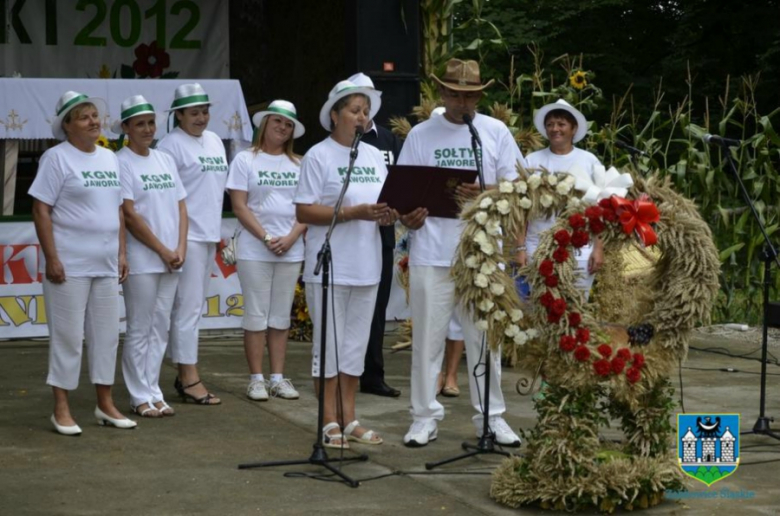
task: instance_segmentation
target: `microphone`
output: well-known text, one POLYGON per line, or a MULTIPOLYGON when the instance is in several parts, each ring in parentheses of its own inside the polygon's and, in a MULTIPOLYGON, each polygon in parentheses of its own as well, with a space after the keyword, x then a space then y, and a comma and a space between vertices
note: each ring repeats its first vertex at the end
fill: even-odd
POLYGON ((473 125, 471 116, 468 114, 464 114, 462 118, 463 121, 468 127, 472 137, 476 140, 480 147, 482 147, 482 143, 478 133, 476 129, 473 125))
POLYGON ((726 146, 741 146, 743 142, 742 140, 725 138, 715 135, 709 134, 704 134, 701 139, 706 143, 710 144, 714 144, 726 146))
POLYGON ((648 153, 632 146, 620 140, 614 140, 614 146, 622 149, 627 151, 633 155, 642 156, 648 156, 648 153))
POLYGON ((356 159, 358 151, 358 146, 362 137, 364 134, 365 130, 363 126, 355 126, 355 134, 350 150, 350 156, 354 159, 356 159))

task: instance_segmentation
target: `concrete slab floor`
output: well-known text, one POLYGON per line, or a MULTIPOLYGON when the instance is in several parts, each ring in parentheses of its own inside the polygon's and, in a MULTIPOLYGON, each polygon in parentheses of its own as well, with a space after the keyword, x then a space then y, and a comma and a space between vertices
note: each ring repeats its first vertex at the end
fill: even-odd
MULTIPOLYGON (((358 416, 363 424, 380 432, 386 441, 382 446, 353 445, 353 450, 369 454, 369 461, 345 465, 344 472, 363 482, 357 490, 336 483, 291 476, 296 472, 323 474, 323 468, 307 465, 238 471, 238 463, 309 458, 315 437, 317 405, 310 379, 310 343, 290 343, 286 371, 301 393, 301 400, 253 402, 245 397, 247 374, 241 341, 236 337, 201 342, 201 378, 223 401, 222 406, 206 407, 180 403, 172 389, 175 371, 169 363, 163 367, 162 385, 177 413, 176 417, 157 420, 136 418, 139 428, 129 431, 96 426, 92 415, 95 399, 84 364, 80 389, 70 394, 73 412, 84 432, 78 439, 56 435, 49 422, 53 400, 46 384, 47 342, 23 341, 0 342, 0 515, 136 515, 349 514, 353 515, 418 514, 543 514, 538 508, 511 510, 489 499, 490 473, 501 460, 499 456, 479 456, 427 472, 423 464, 461 454, 460 443, 467 438, 475 442, 468 393, 465 359, 460 366, 460 398, 441 398, 448 412, 435 442, 422 449, 405 449, 401 440, 411 421, 408 412, 410 352, 389 353, 394 337, 388 336, 386 354, 387 381, 404 392, 399 400, 360 394, 358 398, 358 416)), ((717 331, 697 333, 682 373, 685 410, 689 412, 742 412, 742 430, 750 429, 758 416, 760 363, 712 353, 719 350, 741 355, 758 348, 760 335, 754 331, 744 334, 717 331)), ((691 480, 691 492, 715 491, 718 498, 668 500, 650 511, 655 514, 780 514, 780 442, 764 436, 744 436, 741 446, 742 462, 737 472, 709 488, 691 480), (741 492, 751 499, 723 498, 720 494, 741 492)), ((505 369, 503 383, 508 409, 505 419, 515 428, 530 428, 536 421, 531 399, 516 394, 514 387, 523 371, 505 369)), ((767 388, 767 416, 780 416, 780 368, 770 364, 767 388)), ((118 367, 115 400, 122 411, 127 409, 128 399, 118 367)), ((618 430, 604 430, 605 437, 619 437, 618 430)), ((778 357, 778 343, 773 340, 770 350, 778 357)), ((671 378, 680 396, 677 374, 671 378)))

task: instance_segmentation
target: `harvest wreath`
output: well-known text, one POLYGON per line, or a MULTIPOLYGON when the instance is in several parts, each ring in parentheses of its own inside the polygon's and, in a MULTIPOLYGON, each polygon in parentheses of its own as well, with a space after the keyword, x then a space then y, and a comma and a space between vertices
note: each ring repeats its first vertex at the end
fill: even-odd
POLYGON ((463 210, 465 226, 452 272, 459 300, 472 313, 477 327, 485 331, 494 351, 502 344, 515 347, 522 364, 541 368, 548 385, 536 405, 539 416, 536 427, 526 434, 526 456, 507 459, 495 474, 490 494, 497 500, 512 507, 536 503, 545 508, 575 510, 594 508, 609 512, 619 507, 631 509, 659 504, 666 489, 680 489, 684 478, 671 451, 671 414, 674 408, 667 375, 686 356, 689 331, 698 323, 707 322, 718 287, 719 260, 710 231, 691 201, 672 191, 668 182, 656 178, 632 181, 629 175, 601 169, 591 174, 533 173, 520 169, 521 178, 485 192, 463 210), (650 294, 642 321, 637 321, 625 331, 608 331, 596 322, 576 285, 575 252, 597 236, 603 240, 606 254, 629 244, 636 235, 646 246, 657 245, 662 253, 648 281, 650 294), (525 318, 511 277, 505 272, 506 260, 501 243, 532 218, 557 215, 556 225, 542 235, 532 262, 522 272, 531 286, 531 309, 525 318), (600 443, 599 427, 608 425, 610 419, 619 420, 626 439, 618 445, 600 443))

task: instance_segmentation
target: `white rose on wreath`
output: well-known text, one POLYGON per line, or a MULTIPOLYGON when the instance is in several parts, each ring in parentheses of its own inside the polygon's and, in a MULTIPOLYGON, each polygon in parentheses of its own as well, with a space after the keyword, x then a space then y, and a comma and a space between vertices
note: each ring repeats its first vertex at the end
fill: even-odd
POLYGON ((547 181, 550 186, 556 186, 558 183, 558 177, 553 174, 548 174, 546 177, 547 181))
POLYGON ((556 188, 556 192, 560 195, 567 195, 571 190, 573 186, 572 184, 567 181, 563 181, 558 184, 556 188))
POLYGON ((474 285, 478 287, 479 288, 484 288, 488 287, 489 283, 488 277, 483 274, 477 274, 474 280, 474 285))
POLYGON ((496 206, 500 214, 505 215, 509 214, 510 212, 510 205, 508 201, 502 199, 496 203, 496 206))
POLYGON ((521 331, 516 335, 514 336, 513 340, 515 344, 520 345, 524 345, 528 341, 528 337, 526 333, 521 331))
MULTIPOLYGON (((501 234, 501 225, 499 220, 494 219, 488 222, 485 226, 486 231, 488 235, 492 235, 493 236, 501 234)), ((508 204, 508 202, 502 200, 497 203, 497 207, 499 208, 499 211, 501 211, 501 203, 503 202, 508 204)))
POLYGON ((522 310, 518 309, 512 309, 510 316, 512 322, 516 322, 520 320, 524 317, 522 310))
POLYGON ((518 325, 512 324, 507 327, 504 332, 507 337, 514 338, 521 331, 518 325))
POLYGON ((495 252, 494 248, 492 244, 488 242, 487 242, 480 244, 480 251, 484 254, 490 256, 495 252))
POLYGON ((475 216, 475 220, 481 225, 483 226, 487 223, 488 219, 488 215, 487 212, 483 211, 479 211, 475 216))
POLYGON ((529 339, 534 339, 538 337, 539 333, 537 329, 534 328, 530 328, 526 330, 526 334, 529 339))
POLYGON ((501 193, 508 194, 512 193, 514 189, 514 186, 511 182, 507 181, 502 181, 499 186, 499 190, 501 193))
POLYGON ((482 199, 479 206, 482 209, 488 209, 493 203, 492 199, 489 197, 485 197, 487 198, 482 199))
POLYGON ((518 202, 519 206, 523 209, 530 209, 532 206, 532 202, 528 197, 524 197, 518 202))
POLYGON ((549 208, 552 204, 554 200, 552 196, 548 194, 544 193, 540 198, 540 201, 541 205, 545 208, 549 208))
POLYGON ((486 263, 483 263, 480 269, 480 273, 484 274, 484 275, 488 276, 492 275, 495 271, 496 270, 496 266, 492 263, 488 262, 484 262, 486 263))
POLYGON ((535 174, 535 175, 530 176, 527 181, 528 185, 528 186, 531 190, 535 190, 536 189, 540 186, 541 182, 542 181, 541 176, 535 174))
POLYGON ((493 313, 493 319, 497 321, 501 321, 507 317, 506 311, 505 313, 503 310, 499 310, 493 313))
POLYGON ((466 258, 465 263, 468 268, 470 268, 475 269, 479 267, 479 261, 477 257, 473 255, 470 255, 466 258))
POLYGON ((485 312, 489 312, 493 308, 494 304, 491 300, 487 299, 483 299, 479 304, 478 307, 480 311, 485 312))
POLYGON ((522 181, 517 181, 515 184, 515 192, 519 194, 524 194, 527 192, 528 186, 526 182, 521 180, 522 181))
POLYGON ((475 324, 475 328, 479 331, 487 331, 488 329, 488 322, 485 320, 480 319, 482 320, 478 320, 475 324))
POLYGON ((487 235, 485 231, 481 230, 474 235, 473 240, 475 243, 480 244, 487 243, 488 241, 487 235))
POLYGON ((505 291, 505 287, 502 284, 498 283, 493 283, 491 284, 490 285, 490 289, 491 293, 497 296, 499 296, 503 295, 505 291))

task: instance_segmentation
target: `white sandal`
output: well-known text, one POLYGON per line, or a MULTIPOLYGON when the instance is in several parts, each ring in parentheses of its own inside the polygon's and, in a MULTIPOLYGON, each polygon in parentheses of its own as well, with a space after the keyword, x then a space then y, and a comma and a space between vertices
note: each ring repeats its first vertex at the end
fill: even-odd
POLYGON ((359 420, 355 420, 344 428, 344 434, 346 437, 347 441, 352 441, 364 444, 375 445, 383 444, 383 439, 376 434, 373 430, 367 430, 359 437, 354 434, 355 429, 360 426, 359 420), (374 439, 374 437, 378 437, 378 439, 374 439))
POLYGON ((323 433, 323 446, 328 448, 343 449, 349 449, 348 441, 342 433, 330 434, 329 432, 334 429, 339 429, 339 425, 335 422, 331 422, 324 426, 322 431, 323 433), (340 441, 337 445, 332 441, 340 441))
POLYGON ((176 414, 175 410, 171 407, 163 400, 151 404, 163 415, 167 417, 175 416, 176 414), (162 404, 162 407, 157 407, 158 402, 162 404))
POLYGON ((143 403, 138 406, 130 406, 132 412, 142 417, 149 418, 159 418, 164 416, 161 411, 151 403, 143 403), (147 408, 139 411, 138 407, 142 406, 147 404, 147 408), (151 412, 157 412, 157 415, 149 414, 151 412))

